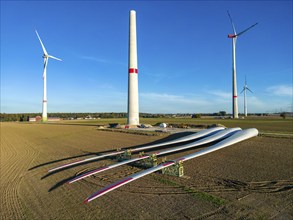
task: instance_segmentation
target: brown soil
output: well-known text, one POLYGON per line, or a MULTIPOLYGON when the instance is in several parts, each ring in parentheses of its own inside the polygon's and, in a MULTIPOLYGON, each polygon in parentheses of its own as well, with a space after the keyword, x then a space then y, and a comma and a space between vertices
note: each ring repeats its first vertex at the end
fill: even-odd
MULTIPOLYGON (((96 175, 70 185, 63 183, 81 172, 113 163, 111 159, 101 160, 64 170, 48 175, 47 170, 72 160, 90 157, 99 152, 120 148, 139 145, 162 139, 170 139, 179 136, 146 136, 122 133, 99 131, 93 126, 39 124, 1 123, 1 181, 0 190, 1 202, 0 219, 172 219, 289 219, 293 219, 293 138, 283 138, 257 137, 184 163, 185 176, 181 178, 155 173, 144 177, 109 193, 87 204, 83 204, 84 199, 102 187, 140 170, 139 168, 127 165, 96 175)), ((201 149, 196 149, 167 156, 171 159, 194 152, 201 149)))

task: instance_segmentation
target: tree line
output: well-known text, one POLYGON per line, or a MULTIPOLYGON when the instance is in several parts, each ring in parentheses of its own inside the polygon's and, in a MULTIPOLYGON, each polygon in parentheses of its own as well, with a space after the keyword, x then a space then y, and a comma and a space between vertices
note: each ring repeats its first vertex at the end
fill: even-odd
MULTIPOLYGON (((66 120, 82 119, 89 118, 87 119, 93 118, 91 119, 106 118, 124 118, 128 117, 126 112, 115 113, 115 112, 93 113, 88 112, 86 113, 48 113, 48 117, 53 118, 55 117, 58 118, 66 120)), ((178 117, 189 118, 187 117, 196 118, 201 118, 201 116, 228 116, 231 114, 228 114, 224 111, 220 111, 217 113, 195 113, 197 114, 191 113, 187 113, 167 114, 163 114, 141 113, 138 115, 142 118, 165 118, 178 117)), ((29 117, 30 118, 43 115, 40 113, 0 113, 0 122, 18 121, 20 122, 29 121, 29 117)), ((269 114, 267 114, 252 114, 250 115, 265 116, 269 114)), ((289 114, 283 115, 280 116, 282 117, 289 116, 287 115, 289 114)), ((292 114, 291 112, 291 116, 292 118, 292 114)))
MULTIPOLYGON (((124 113, 48 113, 48 117, 52 118, 56 117, 57 118, 66 119, 70 119, 89 118, 126 118, 128 114, 124 113)), ((25 121, 29 121, 29 117, 30 118, 43 115, 40 113, 17 113, 13 114, 7 113, 1 113, 0 116, 0 121, 2 122, 15 121, 21 121, 19 122, 25 121)))
MULTIPOLYGON (((127 113, 123 112, 117 113, 113 112, 97 113, 92 113, 89 112, 85 113, 48 113, 48 117, 51 118, 58 118, 66 120, 82 119, 89 118, 87 119, 93 118, 91 119, 106 118, 125 118, 127 117, 127 113)), ((41 113, 1 113, 0 116, 0 122, 18 121, 20 122, 29 121, 29 118, 33 118, 37 116, 41 116, 43 114, 41 113)), ((140 117, 147 118, 156 118, 171 117, 171 114, 156 114, 144 113, 140 113, 140 117)))
MULTIPOLYGON (((86 113, 48 113, 48 117, 53 118, 55 117, 58 118, 66 120, 82 119, 89 118, 87 119, 109 118, 125 118, 127 117, 127 113, 123 112, 117 113, 112 112, 98 113, 92 113, 88 112, 86 113)), ((1 113, 0 116, 0 122, 18 121, 20 122, 29 121, 29 117, 30 118, 43 115, 40 113, 1 113)), ((158 114, 144 113, 140 113, 140 117, 145 118, 157 118, 174 117, 174 114, 158 114)), ((179 114, 179 116, 184 117, 188 117, 192 115, 193 114, 179 114)))

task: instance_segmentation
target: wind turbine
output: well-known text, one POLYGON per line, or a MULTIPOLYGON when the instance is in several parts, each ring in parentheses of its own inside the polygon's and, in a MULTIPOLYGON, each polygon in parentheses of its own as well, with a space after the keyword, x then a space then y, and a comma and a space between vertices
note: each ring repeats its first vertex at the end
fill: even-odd
POLYGON ((238 106, 237 93, 237 89, 236 70, 236 41, 239 36, 246 32, 250 29, 257 25, 259 23, 256 23, 252 25, 244 30, 237 34, 236 30, 231 17, 229 11, 227 11, 229 17, 233 30, 234 34, 228 34, 228 38, 232 38, 232 84, 233 82, 232 90, 233 96, 232 100, 233 106, 233 118, 238 118, 238 106))
POLYGON ((244 114, 246 118, 247 116, 247 105, 246 94, 246 90, 251 91, 249 92, 254 93, 248 88, 246 80, 246 75, 245 77, 245 84, 243 90, 242 89, 241 93, 244 92, 244 114))
POLYGON ((50 58, 57 60, 62 61, 61 59, 55 57, 48 54, 45 48, 37 31, 36 29, 35 31, 42 47, 43 51, 44 64, 43 77, 44 84, 43 101, 42 117, 42 121, 45 122, 48 120, 47 113, 47 86, 46 75, 46 71, 49 57, 50 58))

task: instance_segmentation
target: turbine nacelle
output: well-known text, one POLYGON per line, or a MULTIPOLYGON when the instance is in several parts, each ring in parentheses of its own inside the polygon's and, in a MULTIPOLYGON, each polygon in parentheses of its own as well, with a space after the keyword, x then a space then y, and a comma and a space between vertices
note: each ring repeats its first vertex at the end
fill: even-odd
POLYGON ((234 34, 228 34, 228 38, 234 38, 238 36, 234 34))

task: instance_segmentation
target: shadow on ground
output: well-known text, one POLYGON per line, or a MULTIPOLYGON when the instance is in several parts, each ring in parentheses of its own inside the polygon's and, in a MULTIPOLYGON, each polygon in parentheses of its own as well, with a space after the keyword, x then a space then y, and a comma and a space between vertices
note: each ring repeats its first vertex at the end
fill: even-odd
MULTIPOLYGON (((82 154, 64 158, 52 161, 48 161, 48 162, 37 165, 28 169, 29 171, 48 165, 52 164, 73 159, 76 159, 88 156, 96 156, 113 152, 113 150, 109 150, 107 151, 93 152, 89 152, 82 154)), ((144 146, 162 143, 164 142, 173 140, 182 137, 183 137, 191 134, 195 132, 182 132, 178 133, 172 134, 159 140, 154 141, 146 144, 138 145, 133 146, 125 148, 121 148, 121 150, 125 150, 132 149, 144 146)), ((94 160, 67 167, 51 172, 42 177, 42 179, 43 179, 51 175, 64 170, 78 166, 78 165, 90 163, 95 161, 105 159, 103 158, 95 160, 94 160)), ((54 126, 63 125, 67 125, 65 124, 49 124, 52 125, 56 125, 54 126)), ((88 126, 90 125, 85 125, 75 124, 73 125, 84 126, 88 126)), ((163 148, 167 146, 165 146, 156 148, 157 149, 163 148)))

